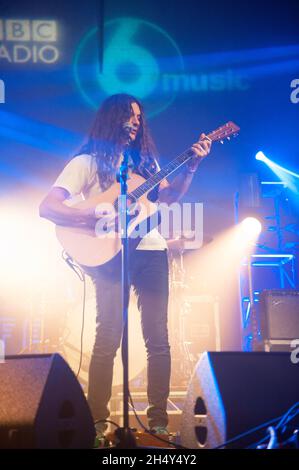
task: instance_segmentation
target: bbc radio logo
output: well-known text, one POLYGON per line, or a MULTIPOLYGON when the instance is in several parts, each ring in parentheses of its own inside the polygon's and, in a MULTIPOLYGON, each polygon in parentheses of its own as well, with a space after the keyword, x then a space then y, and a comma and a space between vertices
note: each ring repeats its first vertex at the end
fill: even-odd
POLYGON ((23 41, 50 42, 57 41, 57 25, 56 21, 28 20, 16 20, 10 19, 8 20, 0 20, 0 40, 11 41, 23 41))
POLYGON ((58 26, 57 21, 51 20, 8 19, 0 19, 0 62, 15 63, 21 64, 29 62, 51 64, 57 62, 60 55, 59 50, 55 43, 58 41, 58 26))

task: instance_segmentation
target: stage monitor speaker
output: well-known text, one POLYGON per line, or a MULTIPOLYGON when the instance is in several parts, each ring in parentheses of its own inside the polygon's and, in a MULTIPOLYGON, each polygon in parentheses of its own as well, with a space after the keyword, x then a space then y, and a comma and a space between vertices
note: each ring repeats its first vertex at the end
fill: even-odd
POLYGON ((261 333, 264 341, 271 340, 290 340, 299 338, 299 290, 281 290, 266 290, 262 291, 260 301, 261 333))
MULTIPOLYGON (((277 418, 287 412, 289 408, 299 400, 299 364, 292 363, 290 354, 285 352, 210 352, 204 353, 196 366, 188 388, 186 399, 183 409, 181 424, 181 441, 183 446, 193 449, 200 448, 215 448, 249 430, 277 418)), ((244 448, 257 442, 266 435, 267 425, 261 430, 250 434, 225 447, 229 448, 244 448)), ((299 425, 299 419, 297 415, 297 425, 299 425)))
POLYGON ((13 448, 17 449, 32 448, 93 448, 95 434, 93 420, 86 400, 80 385, 69 366, 59 354, 37 355, 9 356, 5 358, 5 362, 0 364, 0 448, 13 448))

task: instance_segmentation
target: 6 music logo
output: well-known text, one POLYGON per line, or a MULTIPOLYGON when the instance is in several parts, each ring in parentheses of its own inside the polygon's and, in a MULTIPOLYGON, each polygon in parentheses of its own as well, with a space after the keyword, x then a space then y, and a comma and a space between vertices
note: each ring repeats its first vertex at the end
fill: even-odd
POLYGON ((165 75, 169 74, 174 70, 178 73, 182 74, 184 70, 184 62, 180 51, 176 43, 167 32, 155 24, 141 19, 129 17, 122 17, 104 22, 105 50, 103 52, 103 59, 102 70, 98 69, 98 49, 104 45, 98 42, 98 30, 94 28, 87 32, 81 40, 75 52, 73 64, 74 79, 81 95, 87 104, 97 110, 99 100, 109 95, 122 92, 132 94, 142 100, 146 107, 148 116, 157 115, 171 105, 176 95, 179 90, 169 87, 165 90, 163 85, 165 75))

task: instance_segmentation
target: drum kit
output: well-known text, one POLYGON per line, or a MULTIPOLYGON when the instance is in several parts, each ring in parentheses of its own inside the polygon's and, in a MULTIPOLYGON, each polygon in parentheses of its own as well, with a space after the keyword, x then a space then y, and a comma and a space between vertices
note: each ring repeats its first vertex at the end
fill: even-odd
POLYGON ((184 388, 189 381, 196 362, 199 356, 193 353, 190 337, 188 337, 187 328, 189 322, 191 322, 190 313, 190 302, 187 301, 190 294, 190 287, 189 276, 185 264, 185 255, 190 249, 190 244, 188 240, 181 237, 177 237, 168 241, 169 265, 169 287, 170 291, 169 302, 169 311, 168 315, 169 323, 169 338, 171 347, 172 363, 172 369, 171 384, 172 388, 184 388))

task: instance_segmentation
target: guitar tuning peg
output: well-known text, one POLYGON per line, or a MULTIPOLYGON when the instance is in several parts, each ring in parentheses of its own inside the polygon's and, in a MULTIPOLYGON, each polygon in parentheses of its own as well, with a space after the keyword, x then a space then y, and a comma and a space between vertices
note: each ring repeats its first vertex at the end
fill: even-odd
POLYGON ((227 140, 230 140, 231 139, 229 135, 227 138, 227 140))
POLYGON ((221 142, 219 143, 224 144, 224 141, 222 140, 219 141, 221 142))

